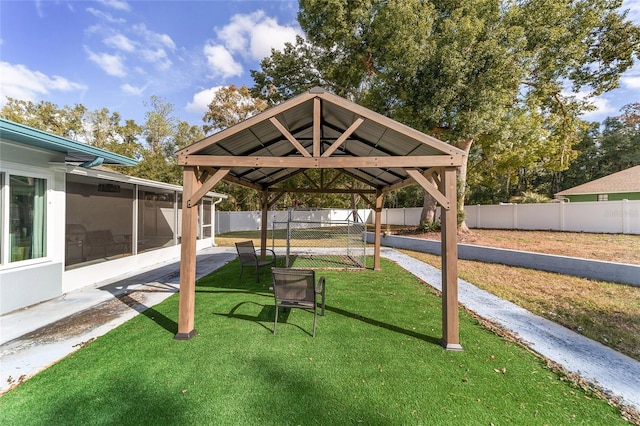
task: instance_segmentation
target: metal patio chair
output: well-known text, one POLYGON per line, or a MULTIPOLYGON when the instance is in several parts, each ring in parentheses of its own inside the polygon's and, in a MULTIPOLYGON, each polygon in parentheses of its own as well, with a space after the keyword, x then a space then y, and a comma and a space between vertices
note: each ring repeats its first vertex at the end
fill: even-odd
POLYGON ((270 260, 260 260, 260 254, 256 251, 252 240, 249 241, 237 242, 235 244, 241 265, 241 272, 240 277, 241 279, 244 267, 251 267, 255 268, 256 276, 256 282, 259 282, 259 269, 263 267, 272 266, 276 266, 276 256, 274 251, 270 249, 265 249, 273 254, 270 260))
POLYGON ((321 302, 321 316, 325 316, 325 277, 320 277, 316 285, 314 270, 280 268, 272 268, 274 297, 276 310, 273 333, 276 334, 278 318, 278 313, 280 308, 297 308, 313 310, 314 316, 312 337, 315 337, 317 317, 318 302, 321 302), (321 300, 317 301, 320 294, 321 300))

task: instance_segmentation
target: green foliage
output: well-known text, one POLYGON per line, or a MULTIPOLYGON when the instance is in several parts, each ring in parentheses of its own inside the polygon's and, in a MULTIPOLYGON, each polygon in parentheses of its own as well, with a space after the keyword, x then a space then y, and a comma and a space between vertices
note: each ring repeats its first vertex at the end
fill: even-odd
POLYGON ((204 124, 203 129, 204 133, 208 134, 225 129, 245 120, 250 117, 259 113, 266 109, 268 105, 263 99, 252 97, 248 87, 244 85, 238 89, 234 84, 227 87, 221 87, 216 93, 208 106, 208 110, 203 117, 204 124))
POLYGON ((439 222, 434 221, 428 222, 430 221, 423 221, 417 226, 417 231, 422 232, 433 232, 438 231, 442 228, 439 222))
MULTIPOLYGON (((639 52, 640 30, 619 11, 620 1, 587 0, 580 2, 562 2, 554 0, 511 2, 476 0, 461 2, 442 2, 414 0, 346 2, 338 0, 302 0, 298 19, 306 37, 263 60, 260 71, 251 71, 255 82, 252 93, 275 103, 302 92, 317 84, 410 126, 456 145, 473 149, 469 154, 471 193, 488 194, 496 190, 507 198, 523 176, 522 170, 534 168, 551 177, 566 169, 576 157, 575 146, 584 127, 579 115, 590 109, 589 98, 617 87, 621 73, 629 69, 639 52), (587 94, 586 100, 580 100, 570 92, 587 94)), ((467 174, 463 166, 461 187, 465 188, 467 174)))
POLYGON ((527 191, 518 196, 514 196, 510 198, 509 202, 514 203, 522 204, 541 203, 546 203, 551 201, 551 199, 545 195, 527 191))
POLYGON ((466 219, 467 213, 464 209, 460 209, 458 210, 457 211, 457 224, 459 228, 462 224, 463 224, 466 219))
POLYGON ((595 123, 583 132, 581 140, 578 146, 579 154, 576 160, 565 172, 561 173, 558 191, 576 186, 640 164, 640 103, 626 105, 623 109, 623 114, 617 117, 610 117, 605 120, 602 127, 595 123))
POLYGON ((84 132, 83 128, 84 118, 87 113, 87 109, 81 104, 77 104, 72 107, 66 105, 60 109, 57 105, 47 101, 41 101, 37 103, 7 97, 7 102, 0 111, 0 117, 44 131, 64 137, 76 140, 80 139, 84 132))

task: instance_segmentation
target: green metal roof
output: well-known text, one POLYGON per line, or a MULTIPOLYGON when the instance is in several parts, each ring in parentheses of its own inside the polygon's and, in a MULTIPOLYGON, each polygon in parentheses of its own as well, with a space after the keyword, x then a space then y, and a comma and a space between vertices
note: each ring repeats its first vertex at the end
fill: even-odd
POLYGON ((11 141, 52 151, 64 153, 66 162, 75 163, 85 163, 90 166, 103 164, 133 166, 137 164, 137 160, 86 144, 49 133, 21 124, 0 118, 0 138, 11 141))

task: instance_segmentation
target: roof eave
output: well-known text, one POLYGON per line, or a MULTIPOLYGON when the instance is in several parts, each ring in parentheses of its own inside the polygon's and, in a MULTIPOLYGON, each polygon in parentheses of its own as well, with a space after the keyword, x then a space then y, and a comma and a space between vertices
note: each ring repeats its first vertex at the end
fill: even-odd
POLYGON ((79 142, 46 132, 21 124, 0 118, 0 138, 19 143, 25 143, 29 145, 67 154, 79 154, 89 157, 90 161, 102 158, 102 164, 129 166, 135 166, 138 162, 137 160, 79 142))

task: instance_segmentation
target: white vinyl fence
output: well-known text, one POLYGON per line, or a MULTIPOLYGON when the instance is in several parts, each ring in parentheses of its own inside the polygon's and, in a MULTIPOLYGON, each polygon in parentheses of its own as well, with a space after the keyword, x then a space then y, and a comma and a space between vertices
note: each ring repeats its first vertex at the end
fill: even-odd
MULTIPOLYGON (((261 211, 241 212, 216 211, 216 235, 234 231, 242 231, 259 230, 261 225, 261 211)), ((348 219, 353 220, 353 210, 349 209, 318 209, 320 210, 299 211, 297 210, 293 212, 293 219, 298 221, 315 222, 345 221, 348 219)), ((267 229, 272 229, 273 222, 286 222, 288 218, 288 211, 269 211, 267 229)), ((357 213, 359 217, 358 221, 368 223, 371 213, 371 209, 358 209, 357 213)))
POLYGON ((467 213, 466 223, 471 228, 511 229, 532 230, 548 230, 578 232, 640 234, 640 200, 623 200, 619 201, 561 203, 491 205, 489 206, 464 206, 467 213))
MULTIPOLYGON (((467 214, 466 223, 471 228, 538 230, 548 230, 578 232, 640 234, 640 200, 624 200, 620 201, 560 203, 487 205, 465 206, 467 214)), ((216 212, 216 235, 232 231, 253 230, 260 230, 261 214, 258 210, 254 212, 216 212)), ((396 209, 383 209, 381 216, 383 224, 413 226, 418 226, 422 208, 398 208, 396 209)), ((353 218, 351 209, 322 209, 311 211, 294 211, 294 219, 304 221, 341 221, 353 218)), ((273 221, 286 221, 288 216, 286 211, 271 211, 268 215, 268 229, 271 229, 273 221)), ((373 223, 375 215, 371 209, 361 209, 357 211, 361 221, 373 223)))

